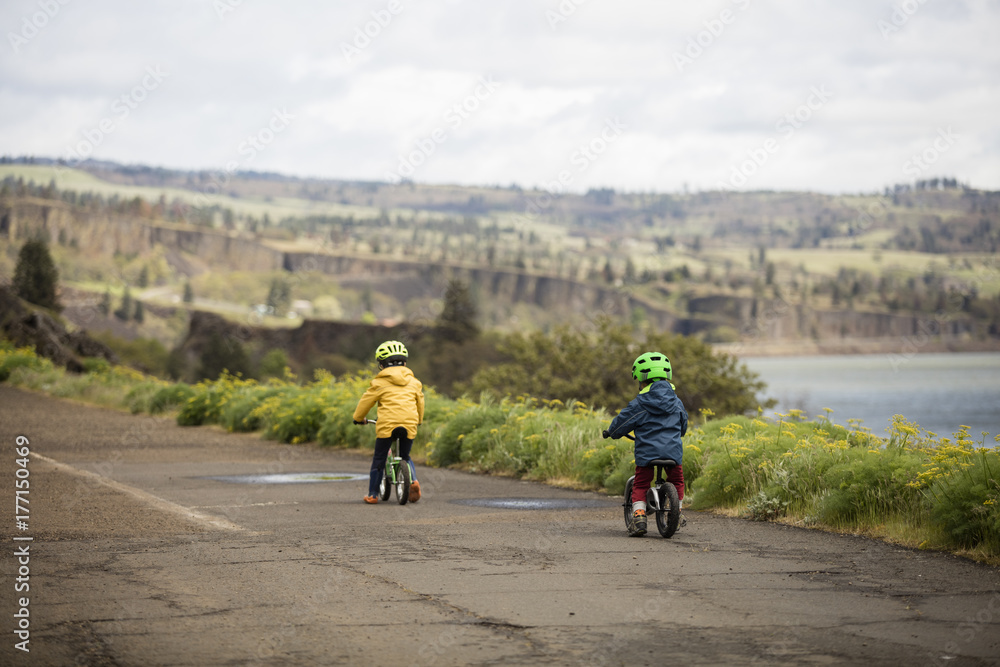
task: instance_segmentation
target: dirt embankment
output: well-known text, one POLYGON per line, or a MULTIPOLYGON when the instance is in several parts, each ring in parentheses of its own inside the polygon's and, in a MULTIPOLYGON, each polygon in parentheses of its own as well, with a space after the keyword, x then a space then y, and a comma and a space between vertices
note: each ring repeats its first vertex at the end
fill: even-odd
POLYGON ((17 346, 34 346, 38 354, 51 359, 54 363, 74 372, 81 372, 84 368, 80 357, 102 357, 113 363, 118 363, 118 358, 107 346, 91 338, 84 331, 68 332, 60 322, 42 309, 32 307, 17 297, 11 288, 0 285, 0 335, 10 340, 17 346))

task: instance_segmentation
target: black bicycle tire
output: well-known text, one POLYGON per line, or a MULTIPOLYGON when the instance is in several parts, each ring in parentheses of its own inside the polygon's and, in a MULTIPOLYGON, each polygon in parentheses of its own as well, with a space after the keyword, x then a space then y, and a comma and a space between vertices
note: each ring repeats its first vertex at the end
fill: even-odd
POLYGON ((634 480, 634 476, 627 481, 624 494, 623 508, 624 510, 624 519, 627 530, 631 530, 632 524, 632 510, 631 508, 632 504, 631 499, 634 480))
POLYGON ((393 486, 389 478, 392 463, 391 462, 391 456, 387 458, 383 471, 382 478, 379 489, 379 499, 384 502, 388 501, 391 496, 393 486))
POLYGON ((666 482, 660 487, 666 491, 666 498, 661 497, 661 502, 665 503, 669 503, 669 508, 656 512, 656 521, 658 530, 663 538, 670 538, 675 533, 679 525, 680 519, 680 502, 676 488, 671 482, 666 482))
POLYGON ((401 480, 397 482, 396 487, 397 500, 400 505, 408 504, 411 482, 411 470, 408 462, 403 459, 400 463, 400 476, 401 480))

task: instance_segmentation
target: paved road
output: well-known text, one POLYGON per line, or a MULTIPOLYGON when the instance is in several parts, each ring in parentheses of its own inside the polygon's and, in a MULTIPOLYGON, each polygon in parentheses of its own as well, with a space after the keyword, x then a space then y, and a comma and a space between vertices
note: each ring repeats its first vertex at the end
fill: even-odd
POLYGON ((209 477, 254 473, 303 472, 366 473, 370 459, 365 453, 280 445, 211 428, 180 428, 167 419, 128 415, 38 396, 0 385, 1 493, 14 497, 16 435, 30 438, 30 526, 26 532, 15 531, 12 516, 4 524, 0 665, 379 665, 542 664, 641 665, 666 663, 796 665, 835 664, 1000 665, 1000 571, 954 557, 899 548, 866 539, 689 512, 689 524, 672 539, 625 537, 618 500, 514 480, 419 468, 425 498, 410 506, 361 504, 365 481, 343 481, 309 484, 238 484, 209 477), (34 537, 30 545, 30 654, 15 650, 18 601, 14 535, 34 537), (498 509, 461 503, 482 498, 538 498, 580 501, 581 507, 555 510, 498 509))

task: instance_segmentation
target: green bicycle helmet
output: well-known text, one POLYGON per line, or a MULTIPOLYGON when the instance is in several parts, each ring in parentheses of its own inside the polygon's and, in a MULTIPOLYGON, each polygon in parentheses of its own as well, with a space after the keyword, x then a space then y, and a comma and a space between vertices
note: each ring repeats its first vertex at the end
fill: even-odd
POLYGON ((379 346, 376 351, 375 356, 376 361, 380 363, 396 361, 405 361, 408 356, 408 351, 404 344, 398 341, 386 341, 379 346))
POLYGON ((666 355, 658 352, 648 352, 639 356, 632 365, 632 375, 634 379, 639 381, 656 380, 672 380, 672 368, 669 360, 666 355))

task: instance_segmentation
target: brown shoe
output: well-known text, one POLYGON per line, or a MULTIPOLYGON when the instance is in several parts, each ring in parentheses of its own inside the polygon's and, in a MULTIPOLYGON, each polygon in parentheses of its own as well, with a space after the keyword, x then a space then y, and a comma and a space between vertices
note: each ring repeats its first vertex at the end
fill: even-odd
POLYGON ((419 482, 415 480, 410 484, 409 497, 409 502, 415 502, 420 500, 421 495, 419 482))
POLYGON ((374 496, 365 496, 364 498, 364 502, 368 504, 377 504, 379 501, 378 497, 374 496))
POLYGON ((635 537, 640 537, 646 534, 647 530, 647 525, 646 514, 644 510, 640 509, 633 512, 632 525, 629 531, 629 535, 635 537))

